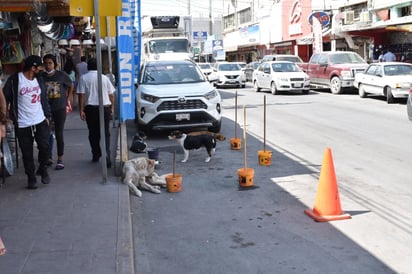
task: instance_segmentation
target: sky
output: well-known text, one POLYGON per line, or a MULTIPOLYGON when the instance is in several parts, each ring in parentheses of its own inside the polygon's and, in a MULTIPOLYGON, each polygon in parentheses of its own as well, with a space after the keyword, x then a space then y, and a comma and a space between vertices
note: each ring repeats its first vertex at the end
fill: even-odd
MULTIPOLYGON (((141 15, 188 15, 190 9, 191 16, 202 17, 209 17, 209 0, 141 0, 141 15)), ((222 14, 223 8, 223 0, 212 0, 212 14, 214 18, 218 14, 222 14)))

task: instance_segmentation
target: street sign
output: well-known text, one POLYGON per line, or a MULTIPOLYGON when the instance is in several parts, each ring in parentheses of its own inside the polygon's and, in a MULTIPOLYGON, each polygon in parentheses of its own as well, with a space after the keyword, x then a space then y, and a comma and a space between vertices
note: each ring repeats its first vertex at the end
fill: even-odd
POLYGON ((197 31, 198 32, 193 32, 193 40, 207 40, 207 32, 197 31))

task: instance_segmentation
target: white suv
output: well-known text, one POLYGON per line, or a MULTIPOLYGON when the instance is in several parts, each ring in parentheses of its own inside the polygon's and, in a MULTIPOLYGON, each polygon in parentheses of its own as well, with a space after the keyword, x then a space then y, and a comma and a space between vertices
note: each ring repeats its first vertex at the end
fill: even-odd
POLYGON ((217 89, 210 84, 196 63, 189 60, 166 60, 164 61, 149 61, 143 64, 140 74, 138 85, 136 91, 136 118, 139 128, 146 131, 155 130, 180 129, 199 127, 203 127, 214 132, 219 132, 221 127, 221 97, 217 89))

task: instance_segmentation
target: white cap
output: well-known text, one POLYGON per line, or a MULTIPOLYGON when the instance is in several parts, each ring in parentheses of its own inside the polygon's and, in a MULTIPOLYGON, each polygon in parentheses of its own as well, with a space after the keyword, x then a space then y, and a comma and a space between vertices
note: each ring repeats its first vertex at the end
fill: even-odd
POLYGON ((82 44, 85 45, 93 45, 94 44, 92 40, 90 39, 86 39, 88 40, 84 40, 82 44))
POLYGON ((62 39, 58 41, 58 45, 63 46, 67 46, 68 45, 68 41, 66 39, 62 39))
POLYGON ((70 42, 70 46, 74 46, 72 45, 79 46, 80 45, 80 41, 77 39, 71 39, 70 42))

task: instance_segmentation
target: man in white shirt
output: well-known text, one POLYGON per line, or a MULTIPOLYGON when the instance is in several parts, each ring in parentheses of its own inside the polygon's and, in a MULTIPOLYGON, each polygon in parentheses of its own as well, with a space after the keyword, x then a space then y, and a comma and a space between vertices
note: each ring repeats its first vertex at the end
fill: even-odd
POLYGON ((41 180, 43 184, 50 184, 50 178, 47 171, 47 164, 50 157, 49 142, 48 142, 50 131, 49 125, 50 115, 50 107, 48 102, 45 84, 41 77, 36 77, 44 70, 42 59, 36 55, 31 55, 24 60, 24 66, 23 71, 10 76, 7 80, 3 89, 7 104, 9 107, 9 115, 15 126, 17 136, 21 150, 25 172, 28 177, 28 189, 36 189, 36 175, 41 176, 41 180), (33 154, 34 142, 35 140, 39 151, 38 155, 39 167, 36 173, 33 154))
MULTIPOLYGON (((101 156, 100 137, 99 102, 97 63, 96 58, 93 58, 88 61, 88 72, 82 76, 81 76, 77 90, 79 106, 80 116, 82 120, 86 121, 89 131, 89 136, 88 136, 91 148, 92 156, 92 162, 98 162, 101 156)), ((114 111, 114 96, 115 88, 108 77, 102 74, 102 94, 104 109, 104 123, 106 143, 106 163, 108 168, 111 168, 110 149, 110 128, 109 130, 110 119, 114 111)))

